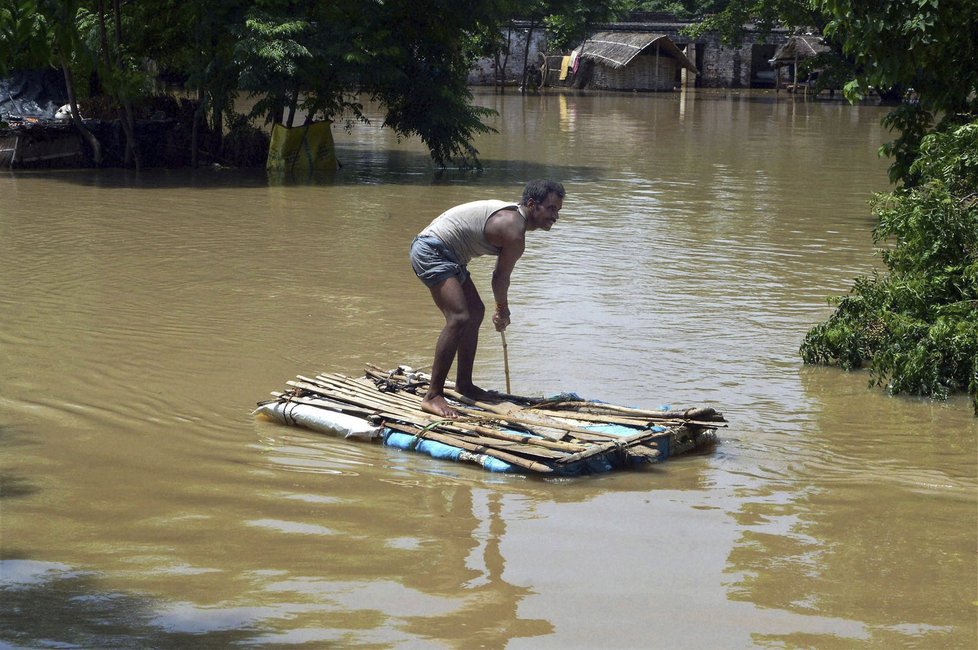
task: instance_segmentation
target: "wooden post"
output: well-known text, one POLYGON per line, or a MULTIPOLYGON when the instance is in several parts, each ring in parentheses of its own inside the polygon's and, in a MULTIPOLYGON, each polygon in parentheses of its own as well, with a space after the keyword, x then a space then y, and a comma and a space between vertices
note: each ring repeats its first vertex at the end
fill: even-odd
POLYGON ((660 90, 659 85, 659 58, 660 46, 657 40, 656 45, 655 68, 655 90, 660 90))

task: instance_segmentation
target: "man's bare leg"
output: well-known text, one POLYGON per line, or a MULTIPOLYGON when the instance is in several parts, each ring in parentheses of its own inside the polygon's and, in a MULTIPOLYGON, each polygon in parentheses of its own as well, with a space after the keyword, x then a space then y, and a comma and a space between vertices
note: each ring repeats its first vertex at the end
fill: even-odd
MULTIPOLYGON (((470 319, 470 315, 465 291, 457 278, 451 277, 430 289, 432 298, 445 317, 445 324, 437 340, 428 391, 421 404, 421 410, 435 415, 452 418, 458 417, 458 413, 447 403, 444 394, 444 385, 449 371, 459 349, 460 343, 470 319)), ((466 284, 472 284, 469 279, 466 284)))
POLYGON ((462 286, 470 316, 459 341, 456 362, 456 390, 466 396, 475 400, 481 400, 489 397, 490 393, 474 385, 472 377, 478 342, 480 329, 485 313, 485 306, 473 282, 469 278, 462 286))

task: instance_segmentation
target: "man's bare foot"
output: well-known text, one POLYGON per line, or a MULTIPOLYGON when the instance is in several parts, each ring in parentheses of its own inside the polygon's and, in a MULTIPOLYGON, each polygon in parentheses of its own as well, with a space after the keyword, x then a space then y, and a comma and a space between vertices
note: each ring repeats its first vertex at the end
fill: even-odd
POLYGON ((456 383, 456 390, 463 395, 475 401, 495 401, 499 399, 499 394, 494 391, 488 391, 472 384, 466 386, 456 383))
POLYGON ((435 415, 448 418, 456 418, 460 415, 447 402, 444 396, 440 395, 430 397, 426 397, 422 402, 420 406, 422 411, 435 415))

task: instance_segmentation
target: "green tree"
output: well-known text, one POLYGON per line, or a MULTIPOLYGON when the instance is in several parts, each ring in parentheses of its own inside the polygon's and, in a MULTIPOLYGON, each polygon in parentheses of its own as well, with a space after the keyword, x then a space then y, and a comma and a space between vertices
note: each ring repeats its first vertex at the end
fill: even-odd
POLYGON ((31 10, 37 17, 34 23, 38 28, 35 37, 44 42, 45 46, 35 46, 35 51, 43 51, 49 53, 50 58, 47 63, 61 69, 64 77, 70 108, 71 121, 92 150, 93 159, 96 165, 101 164, 103 155, 101 144, 92 132, 82 122, 78 105, 78 94, 75 80, 77 72, 84 74, 90 72, 94 66, 94 53, 86 48, 84 39, 79 27, 79 15, 83 10, 80 0, 39 0, 31 10))
MULTIPOLYGON (((148 77, 143 68, 149 60, 197 99, 192 134, 193 165, 202 141, 219 155, 225 123, 242 124, 232 113, 238 90, 253 94, 256 104, 251 116, 275 123, 304 110, 308 119, 363 119, 357 97, 368 96, 385 106, 384 125, 404 137, 420 137, 438 165, 478 163, 474 137, 492 130, 483 121, 492 111, 474 105, 466 81, 474 57, 490 43, 498 49, 502 30, 515 18, 529 18, 536 29, 548 24, 559 37, 569 35, 627 5, 626 0, 535 0, 529 5, 510 0, 191 0, 0 0, 5 20, 0 29, 0 48, 11 57, 42 59, 63 69, 75 104, 75 77, 96 72, 101 86, 121 106, 128 144, 126 156, 138 165, 139 156, 133 139, 135 102, 147 91, 148 77)), ((76 126, 84 130, 75 110, 76 126)), ((99 149, 90 132, 86 137, 99 149)))
POLYGON ((694 36, 710 32, 718 33, 722 41, 728 44, 740 44, 749 30, 764 36, 769 34, 776 28, 798 29, 803 28, 813 28, 820 31, 828 22, 828 16, 819 8, 813 0, 717 0, 691 1, 687 0, 681 3, 686 9, 686 13, 689 17, 698 19, 699 23, 686 30, 694 36))
POLYGON ((39 11, 37 0, 0 0, 0 74, 6 75, 17 69, 28 69, 40 66, 46 67, 52 65, 54 56, 52 51, 53 39, 47 20, 39 11))
POLYGON ((622 18, 635 8, 632 0, 606 0, 602 2, 592 2, 585 0, 556 0, 551 2, 544 22, 551 37, 548 42, 553 50, 567 49, 581 42, 596 23, 609 22, 622 18))
MULTIPOLYGON (((429 147, 433 159, 440 166, 452 160, 464 165, 476 162, 478 153, 471 142, 476 134, 490 132, 492 130, 481 121, 492 113, 490 110, 472 105, 472 94, 466 85, 471 62, 466 45, 466 35, 476 32, 482 22, 500 25, 500 16, 487 12, 485 4, 469 0, 461 3, 452 0, 389 0, 364 23, 362 21, 356 28, 357 48, 351 55, 363 58, 360 90, 379 100, 387 108, 384 125, 402 136, 418 136, 429 147)), ((488 12, 498 8, 488 4, 488 12)))
POLYGON ((883 152, 895 159, 890 171, 891 181, 915 182, 912 166, 924 136, 933 130, 944 130, 968 122, 978 111, 978 3, 974 0, 901 0, 883 3, 868 3, 851 0, 819 0, 819 7, 832 17, 826 28, 826 34, 839 40, 844 50, 856 62, 855 77, 845 88, 846 95, 855 102, 873 89, 896 87, 907 92, 909 101, 885 118, 885 125, 899 132, 897 139, 884 146, 883 152))
POLYGON ((345 114, 364 119, 357 97, 363 95, 379 101, 385 109, 384 125, 404 137, 418 136, 428 147, 434 161, 441 166, 453 161, 463 165, 478 163, 473 137, 492 130, 481 121, 492 112, 474 105, 466 81, 472 59, 471 36, 501 23, 502 2, 435 0, 388 0, 366 4, 358 0, 334 0, 330 2, 268 0, 251 6, 237 28, 234 61, 240 72, 241 89, 253 93, 258 100, 252 113, 270 122, 282 121, 286 107, 305 111, 308 119, 336 120, 345 114))
POLYGON ((879 223, 873 235, 888 268, 888 274, 858 278, 849 294, 838 300, 836 313, 810 330, 800 349, 807 363, 837 363, 847 369, 869 364, 874 382, 887 385, 892 392, 944 397, 953 392, 969 391, 978 416, 978 147, 978 43, 978 11, 974 1, 904 0, 886 3, 862 3, 846 0, 820 0, 820 6, 833 17, 825 30, 840 39, 847 54, 856 62, 856 78, 846 86, 846 93, 854 101, 873 88, 901 88, 907 93, 906 101, 883 120, 900 135, 881 150, 894 157, 890 179, 901 184, 894 192, 877 196, 872 204, 879 223))
POLYGON ((921 153, 910 169, 920 181, 912 187, 899 188, 892 193, 876 195, 873 205, 880 222, 873 233, 876 244, 893 244, 879 251, 890 273, 857 279, 849 295, 835 301, 838 309, 827 321, 811 328, 800 349, 805 363, 837 363, 846 370, 869 364, 874 383, 887 386, 891 392, 945 397, 954 392, 970 392, 978 416, 978 191, 978 121, 946 131, 933 133, 923 139, 921 153))
POLYGON ((121 109, 120 121, 126 137, 124 165, 133 164, 138 170, 141 165, 135 130, 135 119, 133 102, 145 95, 148 84, 148 77, 140 68, 130 48, 123 38, 123 23, 127 23, 127 28, 132 27, 132 21, 125 21, 120 0, 96 0, 93 12, 79 9, 77 23, 79 30, 83 36, 87 36, 87 50, 97 53, 95 67, 104 91, 117 102, 121 109))

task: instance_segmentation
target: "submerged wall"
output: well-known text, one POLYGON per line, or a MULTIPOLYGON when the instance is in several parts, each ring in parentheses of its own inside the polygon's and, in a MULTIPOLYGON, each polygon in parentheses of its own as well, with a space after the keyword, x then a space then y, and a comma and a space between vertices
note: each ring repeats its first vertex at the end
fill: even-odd
MULTIPOLYGON (((668 36, 681 49, 700 71, 690 83, 698 87, 721 88, 740 88, 773 87, 774 71, 769 62, 778 46, 786 42, 789 35, 785 30, 779 30, 763 39, 748 31, 741 46, 732 47, 722 44, 718 34, 707 34, 693 39, 682 31, 691 23, 673 19, 614 23, 596 26, 595 29, 607 30, 644 31, 668 36)), ((507 84, 518 84, 523 70, 523 53, 527 35, 527 24, 518 22, 503 35, 509 39, 509 58, 506 63, 504 76, 507 84)), ((493 58, 485 58, 475 62, 469 75, 469 83, 473 85, 491 85, 495 83, 497 66, 493 58)), ((539 27, 533 30, 530 52, 531 68, 539 63, 539 54, 568 54, 547 51, 546 32, 539 27)), ((551 70, 547 80, 554 79, 557 75, 551 70)), ((570 83, 558 83, 560 87, 570 83)))
POLYGON ((675 59, 667 56, 639 55, 623 68, 614 68, 604 65, 595 65, 591 79, 588 87, 596 89, 649 91, 673 90, 679 83, 677 65, 675 59))
POLYGON ((518 25, 503 32, 503 38, 508 44, 508 57, 504 54, 500 56, 498 61, 494 58, 484 58, 477 60, 469 72, 468 83, 472 85, 495 85, 500 78, 505 85, 515 85, 521 83, 524 64, 524 55, 528 35, 530 39, 529 59, 531 68, 539 68, 540 57, 547 51, 547 35, 542 27, 535 28, 531 35, 527 27, 518 25))

